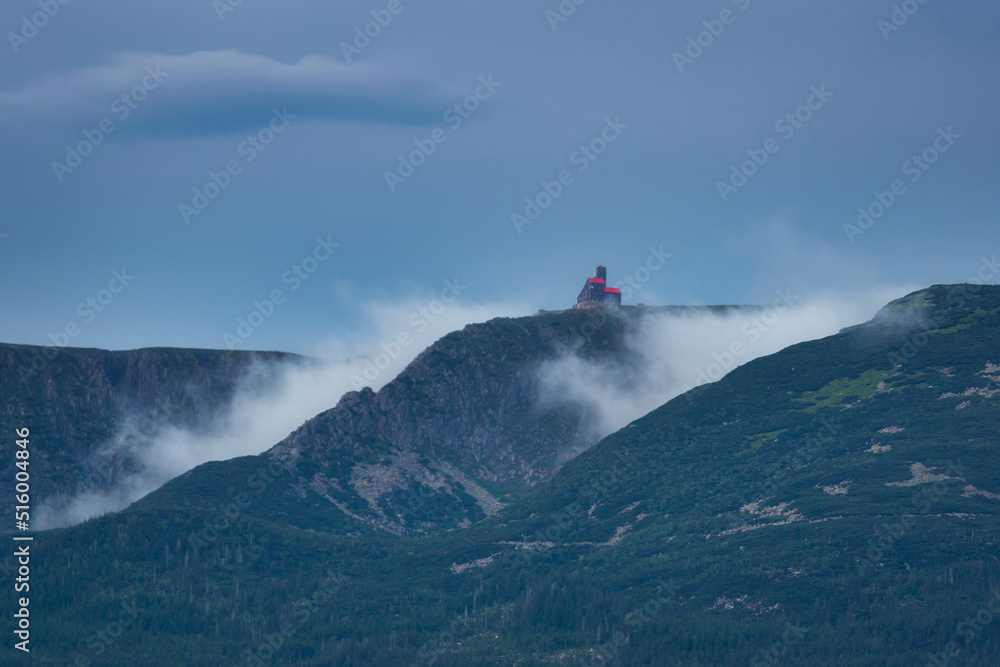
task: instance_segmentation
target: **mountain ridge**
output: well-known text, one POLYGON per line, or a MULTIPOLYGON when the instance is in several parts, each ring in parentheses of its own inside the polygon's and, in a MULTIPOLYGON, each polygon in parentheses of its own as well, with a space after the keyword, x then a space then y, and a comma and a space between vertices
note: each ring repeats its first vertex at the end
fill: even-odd
POLYGON ((275 456, 240 459, 262 488, 226 507, 210 502, 180 506, 146 503, 66 529, 35 535, 45 553, 70 564, 58 573, 40 572, 41 642, 52 661, 71 657, 80 638, 99 629, 82 611, 104 615, 132 600, 142 610, 137 634, 107 649, 120 662, 142 656, 151 664, 212 664, 269 655, 286 664, 484 665, 619 664, 764 664, 913 665, 958 656, 970 664, 994 665, 1000 654, 991 602, 1000 599, 1000 472, 995 427, 1000 401, 1000 287, 927 289, 933 303, 921 318, 889 318, 755 359, 693 394, 677 397, 598 442, 568 462, 549 480, 469 526, 416 537, 378 532, 326 533, 300 529, 286 516, 249 511, 295 479, 275 456), (324 608, 302 620, 300 610, 331 572, 342 582, 324 608))

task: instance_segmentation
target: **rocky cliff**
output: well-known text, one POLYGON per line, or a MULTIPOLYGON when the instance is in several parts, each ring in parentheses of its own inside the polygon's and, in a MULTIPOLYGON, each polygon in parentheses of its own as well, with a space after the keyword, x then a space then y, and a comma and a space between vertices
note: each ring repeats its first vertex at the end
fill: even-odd
MULTIPOLYGON (((165 423, 194 429, 205 424, 217 408, 230 400, 240 381, 269 382, 268 368, 276 362, 295 357, 278 353, 258 353, 158 348, 116 352, 95 349, 0 345, 0 431, 12 443, 16 428, 27 427, 31 429, 31 458, 32 504, 36 507, 65 496, 112 487, 129 466, 127 452, 102 455, 112 438, 132 438, 138 445, 165 423)), ((11 499, 14 492, 14 456, 3 459, 0 496, 11 499)))

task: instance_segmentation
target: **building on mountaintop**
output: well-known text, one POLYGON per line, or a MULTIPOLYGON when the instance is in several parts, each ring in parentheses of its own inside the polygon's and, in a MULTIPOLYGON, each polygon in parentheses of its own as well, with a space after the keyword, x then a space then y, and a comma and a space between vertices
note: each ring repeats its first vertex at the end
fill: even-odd
POLYGON ((589 278, 578 296, 577 302, 572 308, 577 309, 611 307, 617 307, 621 305, 621 289, 606 286, 607 269, 603 266, 597 266, 595 277, 589 278))

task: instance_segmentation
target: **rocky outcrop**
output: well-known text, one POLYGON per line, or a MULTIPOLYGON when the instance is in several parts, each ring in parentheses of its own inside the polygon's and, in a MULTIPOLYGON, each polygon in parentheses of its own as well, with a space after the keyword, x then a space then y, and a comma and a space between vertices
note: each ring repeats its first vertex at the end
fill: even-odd
MULTIPOLYGON (((583 427, 586 409, 540 401, 539 366, 569 349, 586 359, 628 361, 626 334, 641 316, 634 308, 611 312, 564 311, 521 318, 500 318, 446 335, 418 356, 397 377, 377 392, 367 388, 345 394, 335 407, 309 420, 261 457, 255 466, 281 465, 283 483, 270 485, 265 495, 247 511, 256 517, 310 529, 346 533, 369 530, 394 534, 424 534, 466 526, 498 511, 503 505, 551 478, 570 456, 593 445, 597 436, 583 427)), ((172 506, 199 495, 202 503, 226 502, 225 495, 204 499, 228 474, 213 466, 197 468, 143 499, 143 506, 172 506)))

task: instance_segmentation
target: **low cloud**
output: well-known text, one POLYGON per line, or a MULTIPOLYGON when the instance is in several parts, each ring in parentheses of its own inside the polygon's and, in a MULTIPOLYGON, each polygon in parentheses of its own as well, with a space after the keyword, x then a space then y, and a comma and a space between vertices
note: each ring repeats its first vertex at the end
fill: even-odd
MULTIPOLYGON (((89 491, 41 506, 35 519, 40 529, 71 525, 92 516, 121 509, 175 477, 204 462, 265 452, 310 418, 333 407, 344 393, 367 385, 378 391, 436 339, 467 324, 497 317, 520 317, 534 311, 523 303, 484 304, 462 303, 463 285, 447 285, 440 295, 397 303, 375 302, 362 306, 368 326, 357 333, 317 345, 318 358, 250 368, 234 400, 202 429, 183 428, 169 422, 143 429, 141 415, 130 415, 91 462, 93 470, 116 469, 113 485, 94 484, 89 491)), ((542 405, 583 407, 592 418, 582 426, 584 440, 592 442, 619 429, 694 386, 719 379, 735 367, 791 345, 837 333, 842 328, 868 321, 886 302, 910 292, 910 288, 887 288, 848 298, 818 298, 789 306, 779 298, 773 306, 755 310, 682 312, 649 308, 626 338, 626 353, 615 362, 588 360, 570 349, 538 368, 542 405), (734 342, 742 346, 740 354, 732 354, 734 342)), ((563 452, 563 461, 579 452, 563 452)))
POLYGON ((594 440, 616 431, 690 389, 719 379, 735 368, 756 358, 772 354, 792 345, 838 333, 841 329, 868 321, 886 302, 910 292, 912 288, 884 288, 849 297, 823 297, 797 303, 795 298, 778 299, 764 309, 715 312, 706 310, 693 313, 648 309, 637 325, 627 336, 628 353, 624 361, 596 361, 583 358, 575 351, 568 351, 539 370, 543 405, 566 405, 583 408, 590 417, 582 429, 594 440))
MULTIPOLYGON (((203 463, 262 453, 275 445, 305 421, 335 406, 343 394, 364 385, 378 390, 402 371, 417 355, 443 335, 472 323, 496 317, 527 315, 530 311, 526 304, 462 304, 457 297, 449 304, 438 296, 398 303, 380 302, 363 306, 369 324, 362 334, 325 342, 317 347, 328 359, 309 359, 281 364, 260 364, 248 370, 233 401, 203 428, 184 428, 168 422, 150 423, 146 415, 130 415, 119 425, 115 437, 103 445, 89 465, 93 472, 89 489, 71 498, 62 497, 39 507, 35 519, 40 530, 71 525, 103 513, 122 509, 171 479, 203 463), (108 487, 109 470, 115 470, 113 483, 108 487)), ((453 295, 444 291, 443 296, 450 300, 453 295)))

